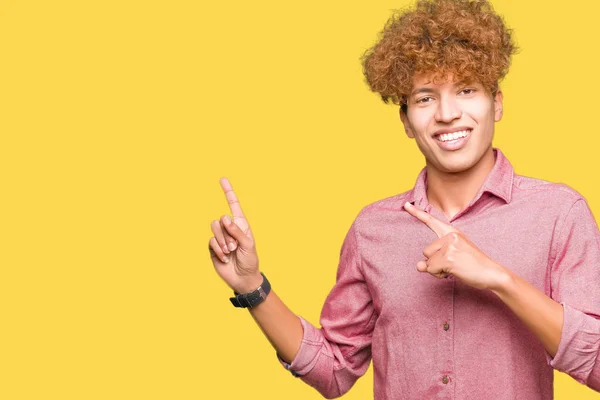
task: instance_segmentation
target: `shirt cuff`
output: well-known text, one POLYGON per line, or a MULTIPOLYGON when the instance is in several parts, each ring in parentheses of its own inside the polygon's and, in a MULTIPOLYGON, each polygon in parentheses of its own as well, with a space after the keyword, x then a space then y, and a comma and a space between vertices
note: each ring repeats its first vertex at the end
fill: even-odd
POLYGON ((318 354, 322 348, 323 338, 321 331, 298 315, 303 329, 303 336, 299 350, 291 364, 284 361, 277 355, 279 362, 296 377, 300 377, 305 375, 313 369, 318 359, 318 354))
POLYGON ((291 368, 291 364, 290 364, 286 362, 277 354, 278 361, 295 377, 300 377, 301 375, 291 368))
MULTIPOLYGON (((597 375, 600 371, 600 366, 597 360, 600 349, 600 333, 599 328, 600 322, 592 317, 561 302, 564 312, 564 317, 563 324, 559 346, 556 354, 553 358, 546 352, 546 357, 549 365, 558 370, 566 373, 582 384, 589 384, 588 380, 592 374, 597 375)), ((597 376, 591 380, 598 380, 597 376)))

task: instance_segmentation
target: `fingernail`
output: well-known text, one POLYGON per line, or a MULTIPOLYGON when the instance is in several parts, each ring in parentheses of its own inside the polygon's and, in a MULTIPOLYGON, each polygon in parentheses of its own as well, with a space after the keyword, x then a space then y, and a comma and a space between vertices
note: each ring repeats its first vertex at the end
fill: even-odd
POLYGON ((228 247, 230 251, 234 251, 236 248, 236 244, 232 242, 233 243, 229 243, 228 247))
POLYGON ((229 216, 225 215, 223 219, 224 219, 224 223, 227 225, 229 225, 231 222, 231 218, 230 220, 229 216))
POLYGON ((404 206, 406 207, 410 207, 414 205, 409 202, 406 202, 404 206))
POLYGON ((223 257, 223 262, 228 263, 229 262, 229 258, 227 257, 223 257))

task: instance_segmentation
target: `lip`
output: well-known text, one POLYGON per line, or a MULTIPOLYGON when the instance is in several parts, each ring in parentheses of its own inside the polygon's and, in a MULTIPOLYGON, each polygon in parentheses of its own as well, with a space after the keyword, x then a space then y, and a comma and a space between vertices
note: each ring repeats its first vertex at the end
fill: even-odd
MULTIPOLYGON (((465 147, 471 136, 472 129, 468 128, 459 128, 458 131, 463 130, 468 130, 468 134, 464 137, 459 139, 445 142, 441 142, 434 137, 434 139, 438 146, 444 150, 449 151, 454 151, 459 150, 465 147)), ((458 130, 449 131, 448 132, 440 131, 440 133, 450 133, 458 130)))

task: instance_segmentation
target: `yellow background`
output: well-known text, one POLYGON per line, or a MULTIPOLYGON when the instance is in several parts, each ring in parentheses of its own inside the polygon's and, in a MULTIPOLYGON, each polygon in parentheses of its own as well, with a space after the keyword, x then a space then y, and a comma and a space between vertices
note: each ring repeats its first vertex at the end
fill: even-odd
MULTIPOLYGON (((334 278, 342 239, 356 214, 368 203, 410 189, 424 162, 415 144, 404 136, 395 107, 383 105, 364 85, 358 57, 375 41, 391 10, 405 5, 405 1, 167 1, 10 1, 0 2, 0 161, 1 165, 0 399, 319 399, 318 393, 287 373, 246 311, 233 308, 228 299, 230 291, 214 272, 207 250, 211 221, 228 211, 217 180, 222 176, 230 177, 255 232, 263 271, 292 310, 315 323, 334 278)), ((518 173, 569 184, 585 196, 596 216, 600 211, 597 150, 600 145, 598 113, 600 85, 597 76, 598 3, 592 0, 567 2, 495 0, 496 9, 504 15, 522 49, 503 85, 506 117, 497 126, 495 145, 503 149, 518 173)), ((556 399, 600 399, 600 395, 557 372, 556 399)), ((371 370, 344 399, 372 398, 371 370)))

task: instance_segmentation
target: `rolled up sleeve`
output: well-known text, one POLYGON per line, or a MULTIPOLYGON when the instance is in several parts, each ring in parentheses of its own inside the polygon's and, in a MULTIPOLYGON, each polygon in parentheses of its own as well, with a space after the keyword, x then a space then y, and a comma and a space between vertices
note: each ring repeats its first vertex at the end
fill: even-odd
POLYGON ((586 201, 582 198, 574 203, 558 230, 551 273, 552 291, 552 298, 563 305, 564 321, 558 350, 554 357, 547 354, 548 363, 554 368, 568 374, 578 381, 596 391, 600 391, 600 232, 586 201))
POLYGON ((372 334, 376 316, 367 284, 361 271, 360 251, 358 247, 356 221, 346 235, 342 248, 335 284, 325 302, 320 318, 321 328, 317 328, 299 316, 304 332, 300 348, 291 365, 280 359, 285 368, 321 393, 325 398, 336 398, 346 393, 367 370, 371 360, 371 348, 372 334))

